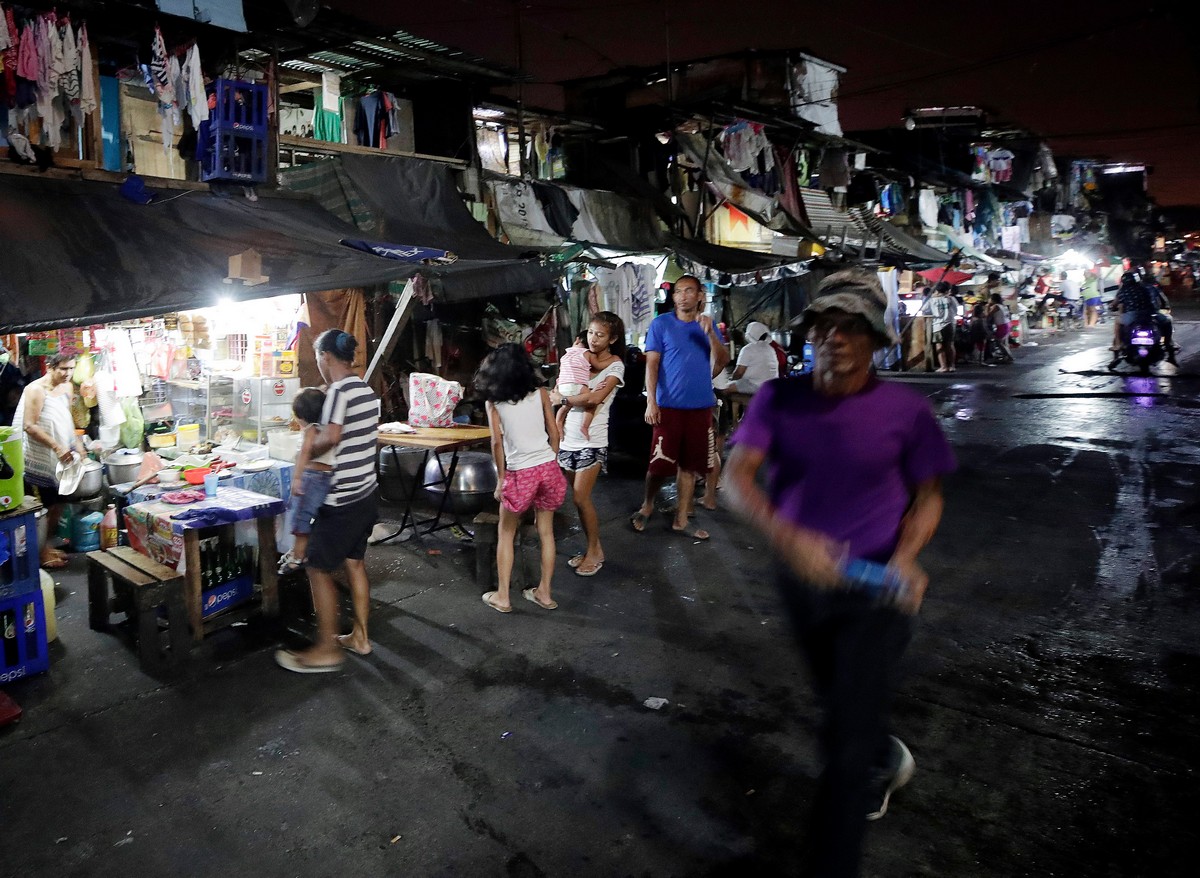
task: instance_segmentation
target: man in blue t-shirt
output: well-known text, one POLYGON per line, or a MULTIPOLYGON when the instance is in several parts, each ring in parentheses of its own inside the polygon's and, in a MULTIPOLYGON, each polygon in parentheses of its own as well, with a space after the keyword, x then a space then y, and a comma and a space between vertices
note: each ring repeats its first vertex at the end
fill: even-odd
POLYGON ((674 311, 657 317, 651 324, 645 345, 647 406, 644 420, 653 426, 651 458, 646 477, 644 503, 630 520, 635 531, 642 532, 653 509, 658 492, 669 477, 676 474, 678 494, 673 530, 699 540, 710 538, 706 531, 689 527, 687 514, 692 505, 697 475, 708 470, 710 461, 711 411, 715 404, 712 382, 712 373, 728 364, 729 353, 719 340, 711 317, 702 313, 704 294, 697 278, 686 274, 675 282, 672 292, 674 311))

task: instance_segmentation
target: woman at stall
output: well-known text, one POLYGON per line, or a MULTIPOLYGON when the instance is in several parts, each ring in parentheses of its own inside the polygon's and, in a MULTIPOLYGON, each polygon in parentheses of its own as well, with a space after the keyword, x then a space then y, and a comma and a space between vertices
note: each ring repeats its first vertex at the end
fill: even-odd
POLYGON ((47 373, 30 383, 23 392, 14 413, 13 426, 20 425, 24 431, 23 452, 25 482, 36 487, 47 510, 47 539, 40 551, 40 566, 54 569, 66 566, 66 555, 50 546, 50 540, 56 532, 63 508, 58 491, 57 464, 69 464, 77 453, 81 459, 86 453, 80 439, 76 436, 71 407, 74 392, 71 377, 75 364, 75 356, 59 352, 47 358, 47 373))
POLYGON ((375 464, 380 403, 373 391, 352 369, 357 340, 342 330, 327 330, 315 342, 317 366, 328 386, 320 426, 312 441, 311 454, 315 457, 336 448, 332 483, 313 523, 308 542, 306 567, 317 621, 317 641, 305 651, 277 650, 275 658, 280 667, 299 673, 324 673, 338 670, 344 662, 343 649, 365 656, 372 651, 368 637, 369 583, 365 565, 365 553, 369 536, 377 518, 375 464), (339 635, 339 607, 333 572, 344 568, 350 588, 354 617, 351 633, 339 635))
POLYGON ((572 407, 566 419, 558 460, 573 489, 573 498, 588 543, 585 551, 569 559, 568 564, 580 576, 594 576, 604 564, 604 553, 600 539, 598 516, 591 496, 599 474, 607 468, 609 413, 616 389, 624 384, 625 327, 620 317, 613 312, 601 311, 593 316, 587 332, 588 347, 593 356, 592 372, 585 391, 566 397, 556 391, 550 391, 551 402, 556 405, 564 403, 572 407), (589 410, 595 414, 586 432, 583 427, 585 415, 589 410))

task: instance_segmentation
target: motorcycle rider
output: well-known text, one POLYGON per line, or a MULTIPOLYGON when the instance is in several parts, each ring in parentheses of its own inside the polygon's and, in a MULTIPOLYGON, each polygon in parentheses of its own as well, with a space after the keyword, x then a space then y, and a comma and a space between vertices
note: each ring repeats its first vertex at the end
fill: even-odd
POLYGON ((1115 309, 1118 313, 1115 329, 1117 333, 1117 347, 1110 368, 1119 364, 1123 347, 1129 340, 1130 327, 1140 321, 1154 320, 1161 337, 1167 361, 1176 366, 1175 348, 1172 342, 1173 320, 1161 310, 1170 306, 1158 285, 1146 282, 1138 270, 1134 269, 1124 272, 1114 303, 1115 309))

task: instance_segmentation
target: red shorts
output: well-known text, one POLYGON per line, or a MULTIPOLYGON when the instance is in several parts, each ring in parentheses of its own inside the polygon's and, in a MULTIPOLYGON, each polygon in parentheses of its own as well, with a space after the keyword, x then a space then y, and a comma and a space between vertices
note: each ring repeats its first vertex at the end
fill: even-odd
POLYGON ((650 475, 669 476, 680 470, 701 474, 709 471, 712 447, 712 410, 708 408, 700 409, 684 409, 660 408, 660 423, 654 427, 648 471, 650 475))
POLYGON ((556 459, 548 462, 526 469, 506 471, 501 495, 503 507, 514 514, 522 514, 532 507, 538 510, 557 510, 565 500, 567 485, 566 480, 556 459))

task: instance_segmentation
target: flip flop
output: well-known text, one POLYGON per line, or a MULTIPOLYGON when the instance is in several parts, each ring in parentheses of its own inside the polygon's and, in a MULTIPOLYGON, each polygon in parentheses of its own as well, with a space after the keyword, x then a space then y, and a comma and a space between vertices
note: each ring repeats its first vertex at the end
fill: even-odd
POLYGON ((512 606, 505 607, 499 604, 495 601, 498 592, 494 591, 490 591, 481 595, 482 601, 491 608, 502 613, 512 613, 512 606))
POLYGON ((641 513, 640 510, 633 514, 630 521, 632 527, 635 532, 641 533, 645 531, 645 526, 651 516, 641 513))
POLYGON ((524 598, 547 610, 552 610, 557 609, 558 605, 553 599, 548 603, 543 603, 536 597, 536 589, 530 588, 522 591, 524 598))
POLYGON ((372 651, 369 647, 367 650, 359 650, 350 643, 350 639, 351 635, 348 634, 344 635, 339 635, 335 638, 341 648, 360 656, 370 655, 372 651))
POLYGON ((690 524, 686 527, 681 529, 671 526, 670 531, 674 534, 687 537, 699 541, 706 541, 710 539, 710 534, 699 527, 694 527, 690 524))
POLYGON ((577 569, 583 562, 585 558, 585 554, 579 554, 574 556, 567 561, 568 566, 573 569, 577 569))
POLYGON ((589 568, 586 568, 581 565, 575 568, 576 575, 584 577, 588 577, 596 575, 600 571, 605 562, 601 561, 589 568))
POLYGON ((297 673, 308 674, 330 673, 340 671, 344 662, 325 665, 315 665, 307 663, 300 655, 289 650, 280 649, 275 652, 275 661, 283 669, 297 673))
POLYGON ((68 560, 64 557, 55 557, 40 563, 39 567, 46 569, 62 569, 68 567, 68 560))

